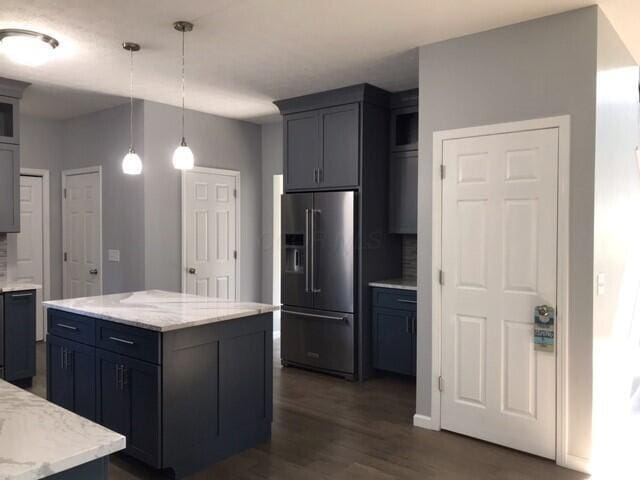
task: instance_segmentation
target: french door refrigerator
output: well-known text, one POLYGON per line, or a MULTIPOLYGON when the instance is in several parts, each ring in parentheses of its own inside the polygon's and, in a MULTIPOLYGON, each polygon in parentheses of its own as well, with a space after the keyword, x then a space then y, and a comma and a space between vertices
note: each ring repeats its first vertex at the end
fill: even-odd
POLYGON ((282 293, 283 303, 281 331, 281 357, 283 365, 294 365, 329 372, 353 379, 355 375, 355 341, 356 243, 356 193, 352 191, 339 192, 295 193, 282 195, 282 293))

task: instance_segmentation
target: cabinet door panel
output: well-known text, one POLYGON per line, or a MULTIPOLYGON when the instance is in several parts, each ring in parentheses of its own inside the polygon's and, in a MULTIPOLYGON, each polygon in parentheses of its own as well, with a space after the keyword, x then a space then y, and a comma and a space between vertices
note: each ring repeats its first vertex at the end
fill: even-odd
POLYGON ((129 392, 121 388, 120 383, 120 374, 121 362, 119 356, 98 350, 96 352, 96 368, 98 377, 97 384, 97 407, 96 418, 99 423, 110 429, 128 437, 130 432, 130 407, 129 392))
POLYGON ((5 379, 10 381, 29 378, 35 376, 36 371, 35 360, 35 291, 24 292, 4 293, 4 355, 5 379))
POLYGON ((374 309, 374 367, 378 369, 409 375, 414 372, 413 357, 412 313, 408 312, 385 309, 374 309))
POLYGON ((96 414, 95 358, 95 351, 92 347, 88 347, 83 345, 74 345, 73 349, 69 349, 68 358, 68 369, 71 370, 73 377, 73 410, 75 413, 91 420, 95 420, 96 414))
POLYGON ((5 144, 0 143, 0 233, 15 233, 20 231, 19 204, 19 174, 20 170, 19 153, 19 148, 17 145, 5 144))
POLYGON ((417 234, 417 191, 418 183, 417 179, 418 169, 418 152, 414 151, 398 154, 393 154, 390 159, 389 176, 389 230, 392 233, 407 234, 417 234))
POLYGON ((320 137, 319 118, 317 112, 306 112, 298 114, 284 116, 284 135, 285 185, 286 190, 305 189, 316 187, 316 177, 315 172, 319 165, 320 157, 320 137))
POLYGON ((320 187, 327 188, 356 187, 359 182, 359 145, 360 141, 359 128, 359 105, 357 103, 319 110, 322 136, 322 154, 320 166, 320 187))
POLYGON ((73 395, 73 376, 71 371, 65 367, 65 363, 64 346, 54 337, 49 336, 47 340, 47 400, 69 410, 74 412, 73 395))

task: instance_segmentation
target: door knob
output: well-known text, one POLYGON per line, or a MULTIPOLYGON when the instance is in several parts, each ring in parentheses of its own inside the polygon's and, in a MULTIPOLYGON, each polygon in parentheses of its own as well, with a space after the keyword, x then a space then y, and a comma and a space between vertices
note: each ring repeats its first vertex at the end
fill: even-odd
POLYGON ((191 274, 196 274, 196 269, 192 267, 191 267, 189 268, 188 269, 188 273, 191 274))
POLYGON ((94 268, 94 269, 89 270, 89 273, 93 275, 97 275, 98 274, 98 270, 94 268))

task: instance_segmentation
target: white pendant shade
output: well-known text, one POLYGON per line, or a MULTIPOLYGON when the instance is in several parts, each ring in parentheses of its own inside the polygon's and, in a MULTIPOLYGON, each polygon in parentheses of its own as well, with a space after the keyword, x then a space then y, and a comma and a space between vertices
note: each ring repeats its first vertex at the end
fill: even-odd
POLYGON ((194 168, 194 157, 193 153, 186 143, 183 138, 182 144, 175 149, 173 156, 173 164, 176 169, 183 170, 188 170, 194 168))
POLYGON ((125 174, 134 175, 139 175, 142 171, 142 163, 141 159, 138 154, 134 150, 130 150, 123 159, 122 164, 122 169, 125 174))

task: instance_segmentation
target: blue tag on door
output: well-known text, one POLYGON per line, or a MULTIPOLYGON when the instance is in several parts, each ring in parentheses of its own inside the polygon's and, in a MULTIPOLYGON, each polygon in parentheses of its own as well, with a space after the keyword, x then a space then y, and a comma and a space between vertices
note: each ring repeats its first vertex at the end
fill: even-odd
POLYGON ((534 347, 536 351, 550 352, 554 352, 555 340, 555 312, 553 307, 543 305, 535 308, 534 321, 534 347))

